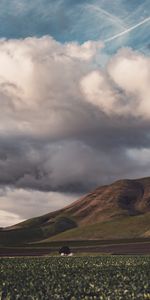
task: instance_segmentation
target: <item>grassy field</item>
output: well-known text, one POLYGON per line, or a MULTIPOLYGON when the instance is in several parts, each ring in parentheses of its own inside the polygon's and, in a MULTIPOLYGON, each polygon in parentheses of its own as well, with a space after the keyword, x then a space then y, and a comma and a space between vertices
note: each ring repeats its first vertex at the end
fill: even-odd
POLYGON ((150 288, 149 284, 150 274, 150 256, 141 257, 137 256, 132 257, 128 256, 124 257, 125 256, 100 256, 98 257, 56 257, 34 258, 0 258, 0 272, 1 276, 0 287, 0 293, 1 299, 16 300, 30 299, 59 300, 86 300, 90 299, 111 300, 139 300, 150 299, 150 288))
POLYGON ((81 226, 67 231, 62 233, 58 234, 57 235, 44 240, 44 242, 48 242, 54 240, 72 240, 79 239, 83 240, 94 239, 128 239, 130 236, 130 239, 140 237, 146 237, 146 232, 147 234, 149 230, 150 226, 150 213, 146 213, 148 214, 133 216, 129 216, 125 217, 117 218, 111 221, 104 222, 91 225, 81 226))
POLYGON ((65 241, 82 240, 115 240, 128 239, 133 240, 140 238, 146 239, 150 237, 150 213, 142 215, 132 216, 117 217, 113 220, 100 223, 93 224, 87 225, 83 225, 72 229, 68 227, 70 226, 75 227, 75 225, 71 219, 64 218, 59 218, 52 224, 45 226, 40 226, 38 217, 34 222, 34 226, 30 228, 29 225, 31 225, 29 221, 22 224, 22 228, 17 228, 13 230, 0 230, 0 247, 5 246, 10 246, 23 245, 33 243, 40 243, 45 246, 54 241, 65 241))
POLYGON ((45 238, 51 236, 56 235, 66 230, 68 230, 75 227, 76 225, 74 221, 70 218, 64 217, 60 217, 56 218, 54 222, 50 222, 50 224, 46 225, 44 224, 43 226, 43 222, 45 222, 47 217, 43 216, 39 217, 28 220, 17 225, 11 228, 0 230, 0 246, 14 245, 43 240, 45 238))

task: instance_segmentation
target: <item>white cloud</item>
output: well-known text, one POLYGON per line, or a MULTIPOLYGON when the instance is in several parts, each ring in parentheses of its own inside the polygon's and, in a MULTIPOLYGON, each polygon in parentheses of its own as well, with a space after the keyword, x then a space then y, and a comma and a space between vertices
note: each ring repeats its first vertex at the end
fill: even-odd
POLYGON ((0 210, 0 227, 5 227, 13 225, 23 221, 24 220, 20 218, 19 215, 13 213, 7 212, 9 211, 0 210))
POLYGON ((129 49, 123 49, 118 52, 111 60, 108 66, 108 72, 112 79, 118 87, 122 89, 126 96, 128 100, 126 105, 128 114, 135 116, 141 116, 146 119, 150 117, 150 90, 149 86, 150 80, 150 58, 129 49))
POLYGON ((97 52, 103 47, 103 43, 98 41, 88 41, 80 45, 76 42, 69 43, 66 48, 67 52, 67 54, 71 57, 87 61, 90 61, 96 54, 97 56, 97 52))
MULTIPOLYGON (((145 163, 139 165, 127 151, 131 148, 142 147, 149 148, 149 125, 150 111, 149 107, 150 91, 149 87, 150 77, 150 62, 149 58, 129 49, 122 49, 110 60, 105 68, 101 68, 98 62, 101 43, 89 41, 81 45, 74 43, 62 44, 47 36, 42 38, 30 38, 19 40, 0 40, 0 102, 1 106, 0 113, 0 182, 1 186, 10 186, 12 190, 7 190, 5 195, 1 195, 1 202, 0 209, 5 212, 12 213, 22 219, 42 214, 66 205, 70 200, 70 194, 67 199, 60 191, 70 190, 75 191, 88 190, 97 185, 110 182, 120 177, 137 176, 144 173, 145 163), (25 191, 26 187, 34 191, 25 191), (52 190, 60 192, 51 192, 52 190)), ((145 173, 149 168, 148 164, 145 173)))
POLYGON ((0 227, 5 227, 22 221, 26 219, 38 216, 57 210, 66 206, 70 204, 80 196, 77 194, 71 194, 54 192, 50 192, 44 193, 46 192, 35 191, 20 189, 15 189, 7 188, 0 194, 0 227))
POLYGON ((83 77, 80 83, 82 92, 85 97, 84 99, 90 103, 97 106, 99 109, 109 115, 133 116, 134 117, 140 116, 144 119, 149 119, 150 115, 150 103, 149 105, 150 93, 149 85, 150 79, 150 59, 140 54, 135 51, 128 49, 122 49, 114 56, 110 60, 105 71, 96 70, 91 72, 83 77))
POLYGON ((99 70, 95 70, 90 73, 84 77, 81 81, 81 88, 85 96, 85 99, 90 103, 95 105, 99 107, 101 111, 103 111, 107 114, 115 113, 114 112, 114 108, 116 105, 117 100, 118 97, 110 83, 109 80, 103 72, 99 70))
POLYGON ((84 121, 85 109, 80 106, 81 102, 81 97, 79 89, 79 80, 86 72, 92 68, 92 63, 87 63, 94 55, 99 44, 95 42, 88 42, 82 45, 74 44, 73 43, 64 45, 60 44, 49 37, 41 38, 29 38, 22 40, 0 41, 0 88, 1 110, 0 115, 1 119, 0 132, 9 133, 35 135, 48 135, 52 137, 59 135, 72 134, 70 133, 78 129, 85 126, 84 121))
POLYGON ((73 133, 86 130, 87 124, 92 127, 92 106, 90 113, 89 106, 89 102, 93 107, 97 106, 101 111, 109 115, 135 116, 142 116, 142 118, 149 118, 149 103, 150 59, 139 54, 131 50, 125 49, 121 50, 112 58, 105 69, 101 70, 98 65, 95 65, 96 59, 102 45, 100 42, 89 41, 81 45, 75 43, 61 44, 49 37, 41 38, 29 38, 22 40, 0 40, 0 95, 1 107, 0 116, 1 120, 0 129, 1 134, 6 133, 40 136, 48 135, 53 138, 67 136, 71 136, 73 133))

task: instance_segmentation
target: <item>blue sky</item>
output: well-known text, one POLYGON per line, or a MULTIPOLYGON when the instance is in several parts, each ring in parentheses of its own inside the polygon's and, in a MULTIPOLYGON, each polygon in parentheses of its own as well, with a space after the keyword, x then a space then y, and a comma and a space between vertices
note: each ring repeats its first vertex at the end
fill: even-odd
MULTIPOLYGON (((8 38, 22 38, 30 36, 36 36, 51 35, 55 39, 62 42, 75 41, 82 43, 87 40, 104 40, 129 28, 149 17, 150 7, 150 0, 99 0, 82 0, 78 1, 72 0, 38 0, 34 1, 26 0, 0 0, 0 36, 8 38)), ((145 53, 149 53, 149 47, 150 29, 148 31, 149 21, 131 32, 121 37, 114 40, 106 45, 105 51, 110 54, 116 51, 120 46, 127 46, 141 51, 145 53)))
POLYGON ((121 178, 133 178, 150 176, 150 91, 149 87, 150 79, 150 0, 12 0, 0 0, 0 150, 0 226, 7 226, 28 218, 50 212, 66 205, 77 199, 82 194, 100 185, 110 183, 121 178))

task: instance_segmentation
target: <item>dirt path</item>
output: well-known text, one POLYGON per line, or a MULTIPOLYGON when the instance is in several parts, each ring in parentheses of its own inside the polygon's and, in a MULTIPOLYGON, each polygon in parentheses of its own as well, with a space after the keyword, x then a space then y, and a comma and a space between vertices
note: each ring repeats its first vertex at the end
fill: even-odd
MULTIPOLYGON (((144 243, 135 243, 115 244, 109 245, 111 244, 105 245, 95 246, 73 247, 71 248, 73 253, 110 253, 116 255, 122 254, 126 255, 131 254, 139 255, 146 254, 150 254, 150 242, 146 242, 144 243)), ((50 254, 53 252, 58 252, 60 248, 56 247, 50 247, 44 248, 45 247, 41 248, 0 248, 0 257, 7 256, 41 256, 50 254)))

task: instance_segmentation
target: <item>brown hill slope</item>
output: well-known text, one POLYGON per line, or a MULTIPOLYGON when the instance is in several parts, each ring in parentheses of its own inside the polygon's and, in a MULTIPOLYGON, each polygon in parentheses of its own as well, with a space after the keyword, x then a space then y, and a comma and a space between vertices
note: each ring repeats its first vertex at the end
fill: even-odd
POLYGON ((97 188, 96 190, 75 202, 64 210, 65 213, 69 214, 76 219, 79 223, 84 224, 92 224, 98 222, 105 221, 116 216, 121 215, 136 215, 150 211, 150 178, 143 178, 136 180, 120 180, 110 185, 105 186, 97 188))
POLYGON ((56 217, 64 215, 73 218, 79 224, 91 224, 113 218, 119 215, 136 215, 145 213, 150 211, 150 177, 146 178, 131 180, 126 179, 117 181, 112 184, 100 187, 99 187, 90 193, 79 199, 70 205, 62 209, 45 215, 41 217, 31 219, 11 227, 12 228, 22 227, 26 226, 30 226, 33 222, 38 223, 48 224, 52 222, 56 217))
POLYGON ((150 211, 150 177, 145 178, 132 180, 125 179, 117 181, 112 184, 100 187, 83 197, 63 209, 47 214, 41 217, 31 219, 24 222, 18 224, 10 228, 15 228, 25 226, 30 226, 33 222, 37 225, 43 224, 47 225, 54 221, 56 217, 63 216, 61 215, 69 216, 75 219, 77 223, 82 224, 92 224, 98 222, 105 221, 109 219, 123 215, 136 215, 145 213, 150 211))
MULTIPOLYGON (((63 209, 50 213, 40 217, 34 218, 7 228, 3 232, 3 236, 5 232, 12 234, 15 234, 21 230, 21 236, 23 232, 25 232, 26 240, 32 240, 31 230, 34 230, 34 240, 36 240, 36 230, 38 230, 37 240, 47 237, 53 236, 61 232, 75 227, 84 228, 97 224, 103 224, 107 222, 111 222, 111 226, 113 226, 113 221, 124 218, 130 217, 134 218, 140 215, 144 215, 150 212, 150 177, 146 178, 131 180, 126 179, 117 181, 112 184, 100 187, 83 197, 63 209), (30 232, 29 239, 27 233, 30 232)), ((144 235, 145 229, 150 231, 150 221, 148 216, 147 221, 148 225, 142 230, 144 235)), ((138 222, 138 218, 136 218, 134 222, 138 222)), ((82 231, 82 236, 84 235, 82 231)))

